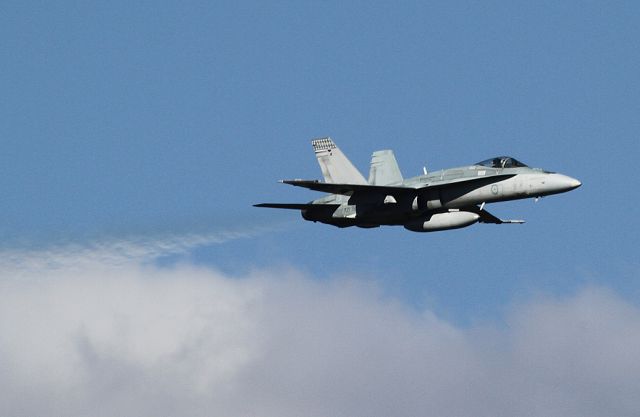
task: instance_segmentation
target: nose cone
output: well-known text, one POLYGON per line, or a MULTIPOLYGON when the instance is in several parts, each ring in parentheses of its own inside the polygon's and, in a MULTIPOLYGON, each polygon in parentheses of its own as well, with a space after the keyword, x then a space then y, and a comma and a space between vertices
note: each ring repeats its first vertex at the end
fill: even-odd
POLYGON ((583 184, 580 181, 574 178, 568 177, 570 180, 570 184, 569 182, 570 189, 574 189, 579 187, 583 184))
POLYGON ((548 187, 552 189, 552 192, 556 193, 560 193, 569 191, 578 188, 583 184, 579 180, 565 175, 559 174, 551 174, 546 182, 548 187))

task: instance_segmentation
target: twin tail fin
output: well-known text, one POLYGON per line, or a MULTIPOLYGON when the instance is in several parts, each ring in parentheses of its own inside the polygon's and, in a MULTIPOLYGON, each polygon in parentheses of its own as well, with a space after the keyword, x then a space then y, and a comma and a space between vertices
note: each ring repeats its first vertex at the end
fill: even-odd
POLYGON ((368 184, 362 175, 329 137, 312 140, 312 145, 326 183, 355 184, 368 184))

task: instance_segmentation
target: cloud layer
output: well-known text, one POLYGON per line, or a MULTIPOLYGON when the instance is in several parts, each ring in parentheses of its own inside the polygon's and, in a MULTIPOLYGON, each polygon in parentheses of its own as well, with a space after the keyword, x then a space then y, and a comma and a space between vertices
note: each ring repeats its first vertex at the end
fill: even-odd
POLYGON ((38 262, 37 253, 13 254, 13 261, 0 263, 0 415, 117 416, 400 416, 637 416, 640 412, 640 309, 602 288, 587 288, 566 299, 537 299, 514 308, 505 319, 507 325, 460 328, 426 311, 420 313, 384 296, 371 284, 345 278, 321 281, 292 270, 257 271, 245 277, 229 277, 212 269, 181 265, 168 268, 155 267, 135 256, 125 256, 126 262, 110 262, 111 257, 80 251, 75 262, 70 251, 48 252, 49 262, 38 262))

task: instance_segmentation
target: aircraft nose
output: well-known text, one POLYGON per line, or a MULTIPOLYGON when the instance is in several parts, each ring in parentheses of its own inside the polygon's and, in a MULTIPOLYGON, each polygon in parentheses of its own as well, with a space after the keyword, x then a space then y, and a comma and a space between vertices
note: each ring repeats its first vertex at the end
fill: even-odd
POLYGON ((558 192, 564 192, 572 190, 578 188, 583 184, 579 180, 562 174, 552 174, 552 178, 550 178, 550 185, 558 192))
POLYGON ((569 184, 570 188, 573 189, 580 187, 582 184, 580 181, 574 178, 568 177, 570 179, 569 184))

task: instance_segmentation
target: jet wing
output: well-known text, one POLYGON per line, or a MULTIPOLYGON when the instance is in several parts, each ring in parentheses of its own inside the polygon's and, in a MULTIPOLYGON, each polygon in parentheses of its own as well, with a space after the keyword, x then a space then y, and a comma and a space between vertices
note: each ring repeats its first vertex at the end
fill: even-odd
POLYGON ((315 180, 283 180, 282 183, 310 189, 316 191, 345 195, 352 195, 353 193, 368 192, 374 194, 414 194, 417 189, 408 187, 386 186, 380 186, 364 184, 343 184, 319 182, 315 180))
POLYGON ((387 186, 364 184, 350 184, 330 183, 320 182, 316 180, 285 180, 279 181, 282 183, 310 189, 316 191, 345 195, 351 195, 355 193, 364 193, 394 195, 400 196, 405 195, 415 195, 417 191, 433 188, 444 187, 456 183, 466 183, 479 181, 486 182, 492 182, 492 180, 500 181, 514 176, 516 174, 499 174, 497 175, 454 179, 449 181, 440 181, 430 184, 428 183, 416 188, 403 186, 387 186))

